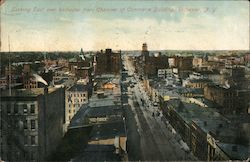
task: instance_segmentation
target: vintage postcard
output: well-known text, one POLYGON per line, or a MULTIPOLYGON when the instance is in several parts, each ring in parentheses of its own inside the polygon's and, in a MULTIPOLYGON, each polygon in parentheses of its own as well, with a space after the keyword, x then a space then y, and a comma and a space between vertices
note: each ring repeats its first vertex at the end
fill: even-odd
POLYGON ((5 161, 223 161, 236 160, 249 161, 250 153, 250 26, 250 5, 248 0, 198 0, 180 0, 176 1, 164 0, 0 0, 0 162, 5 161))

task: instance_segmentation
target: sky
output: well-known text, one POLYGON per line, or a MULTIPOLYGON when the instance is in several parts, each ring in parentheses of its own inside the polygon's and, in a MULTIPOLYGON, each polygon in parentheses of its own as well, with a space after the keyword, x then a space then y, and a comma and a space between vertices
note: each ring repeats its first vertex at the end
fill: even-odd
POLYGON ((9 51, 8 40, 10 41, 10 51, 78 51, 82 48, 86 51, 110 48, 117 50, 140 50, 143 42, 147 42, 149 50, 249 50, 249 1, 183 1, 147 0, 138 0, 134 1, 130 0, 7 0, 0 6, 1 22, 1 51, 9 51))

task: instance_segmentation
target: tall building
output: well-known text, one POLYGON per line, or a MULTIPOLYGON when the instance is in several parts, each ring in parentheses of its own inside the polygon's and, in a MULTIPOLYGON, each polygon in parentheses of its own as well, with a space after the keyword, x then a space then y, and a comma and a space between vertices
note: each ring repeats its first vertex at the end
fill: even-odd
POLYGON ((249 103, 250 94, 250 90, 245 90, 247 89, 241 90, 234 87, 224 87, 217 85, 212 84, 208 84, 204 89, 204 96, 205 98, 214 102, 221 106, 221 107, 220 111, 224 114, 246 114, 248 113, 249 103))
POLYGON ((96 55, 96 73, 97 75, 106 74, 113 74, 118 75, 120 73, 121 59, 121 52, 113 52, 112 49, 106 49, 105 53, 101 52, 98 52, 96 55))
POLYGON ((148 51, 147 46, 146 42, 145 44, 144 42, 142 46, 142 51, 148 51))
POLYGON ((12 96, 9 96, 8 91, 1 91, 1 135, 0 156, 2 160, 9 161, 44 161, 49 154, 54 151, 57 145, 61 139, 63 135, 64 113, 65 101, 64 92, 64 88, 52 88, 37 88, 12 90, 12 96))
POLYGON ((238 67, 236 66, 228 69, 229 71, 229 78, 228 78, 230 86, 235 87, 237 87, 239 89, 247 89, 248 84, 249 86, 249 82, 245 77, 245 68, 241 67, 238 67))
POLYGON ((149 53, 148 48, 146 43, 143 43, 142 48, 142 52, 141 53, 142 57, 142 61, 146 61, 146 57, 147 59, 149 57, 149 53))
POLYGON ((159 68, 160 69, 167 69, 169 66, 168 61, 168 57, 164 55, 161 54, 161 52, 157 53, 154 53, 154 55, 150 55, 149 50, 148 52, 147 44, 145 43, 143 43, 142 48, 141 55, 137 61, 137 68, 139 72, 141 75, 146 77, 147 78, 152 78, 157 77, 159 68))
POLYGON ((180 70, 192 70, 193 64, 193 56, 182 57, 176 56, 175 59, 175 67, 179 68, 177 69, 180 70))
POLYGON ((66 90, 65 96, 65 115, 66 125, 67 127, 73 117, 78 111, 82 105, 88 103, 88 84, 86 85, 80 84, 76 84, 66 90))

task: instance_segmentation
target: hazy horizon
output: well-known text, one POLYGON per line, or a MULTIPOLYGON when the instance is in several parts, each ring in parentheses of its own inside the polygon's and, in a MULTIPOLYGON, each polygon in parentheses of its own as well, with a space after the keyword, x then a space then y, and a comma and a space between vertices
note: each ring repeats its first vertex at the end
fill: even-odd
MULTIPOLYGON (((156 51, 163 52, 173 51, 188 52, 250 52, 250 50, 177 50, 173 49, 167 50, 160 50, 154 49, 150 50, 150 49, 147 51, 152 52, 158 52, 156 51)), ((33 53, 37 53, 41 52, 41 53, 45 52, 50 53, 54 52, 57 53, 55 52, 65 53, 69 52, 78 53, 81 51, 79 50, 72 50, 70 51, 10 51, 10 53, 26 53, 24 52, 30 53, 28 52, 33 53)), ((94 50, 87 50, 82 52, 100 52, 102 50, 105 52, 106 51, 104 50, 109 48, 103 48, 105 49, 94 50)), ((135 50, 123 50, 121 49, 122 52, 141 52, 141 49, 135 50)), ((0 53, 9 53, 9 51, 0 51, 0 53)), ((114 51, 121 51, 119 50, 115 50, 111 48, 113 52, 114 51)))

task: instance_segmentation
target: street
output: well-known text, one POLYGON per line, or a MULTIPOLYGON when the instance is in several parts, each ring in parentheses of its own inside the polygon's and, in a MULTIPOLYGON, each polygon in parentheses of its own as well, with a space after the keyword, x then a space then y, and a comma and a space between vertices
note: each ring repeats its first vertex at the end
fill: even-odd
MULTIPOLYGON (((171 126, 166 124, 168 122, 161 113, 153 103, 149 99, 142 84, 139 79, 139 77, 135 75, 133 66, 129 59, 125 55, 124 63, 125 67, 128 71, 128 75, 133 77, 129 77, 130 81, 134 82, 134 86, 128 87, 128 93, 129 94, 128 100, 129 108, 131 108, 134 115, 135 120, 137 128, 140 138, 140 160, 194 160, 190 154, 184 151, 178 141, 177 135, 171 126)), ((129 148, 133 148, 130 145, 129 148)), ((133 144, 132 142, 128 144, 133 144)))

